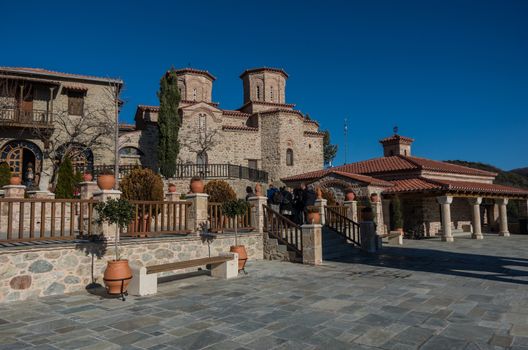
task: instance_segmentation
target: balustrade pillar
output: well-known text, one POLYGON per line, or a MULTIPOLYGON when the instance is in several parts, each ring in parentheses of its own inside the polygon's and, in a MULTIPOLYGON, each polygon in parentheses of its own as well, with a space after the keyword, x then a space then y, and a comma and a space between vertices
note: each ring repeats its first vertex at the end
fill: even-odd
POLYGON ((191 202, 191 204, 187 211, 187 228, 193 232, 199 232, 200 225, 208 221, 208 195, 204 193, 191 193, 186 195, 186 200, 191 202))
POLYGON ((251 223, 257 233, 264 233, 264 210, 263 205, 266 205, 267 201, 267 197, 259 196, 255 196, 257 197, 252 197, 248 198, 248 201, 251 206, 251 223))
POLYGON ((302 246, 303 264, 318 265, 322 264, 322 224, 306 224, 301 226, 302 242, 302 246))
POLYGON ((315 206, 319 208, 320 218, 321 221, 320 221, 322 225, 325 225, 325 208, 327 204, 327 200, 325 199, 316 199, 315 204, 315 206))
POLYGON ((443 234, 442 237, 442 241, 453 242, 454 240, 452 233, 451 222, 450 204, 452 203, 454 197, 448 196, 437 196, 437 201, 441 206, 441 218, 443 234))
POLYGON ((371 202, 373 213, 374 221, 376 225, 376 232, 379 236, 385 233, 385 229, 383 217, 382 203, 378 200, 379 201, 371 202))
POLYGON ((475 197, 477 198, 473 198, 469 199, 469 201, 472 206, 472 224, 473 228, 471 237, 474 239, 483 239, 483 237, 481 227, 480 205, 482 202, 482 198, 480 197, 475 197))
POLYGON ((501 198, 503 199, 498 199, 497 198, 496 203, 499 207, 499 235, 507 237, 510 236, 509 230, 508 229, 507 210, 508 198, 501 198))
POLYGON ((344 205, 347 209, 347 218, 355 222, 358 222, 357 207, 357 201, 344 201, 344 205))
POLYGON ((24 198, 26 186, 20 185, 5 185, 7 186, 3 186, 4 193, 4 197, 7 198, 24 198))

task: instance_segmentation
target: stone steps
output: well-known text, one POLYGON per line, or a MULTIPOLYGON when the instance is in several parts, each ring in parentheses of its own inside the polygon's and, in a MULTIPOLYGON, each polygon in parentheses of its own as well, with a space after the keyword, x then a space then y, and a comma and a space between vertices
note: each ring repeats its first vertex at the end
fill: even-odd
POLYGON ((352 255, 357 254, 358 250, 352 243, 348 243, 346 239, 334 231, 327 227, 323 227, 322 247, 323 253, 323 260, 336 260, 347 257, 352 255))

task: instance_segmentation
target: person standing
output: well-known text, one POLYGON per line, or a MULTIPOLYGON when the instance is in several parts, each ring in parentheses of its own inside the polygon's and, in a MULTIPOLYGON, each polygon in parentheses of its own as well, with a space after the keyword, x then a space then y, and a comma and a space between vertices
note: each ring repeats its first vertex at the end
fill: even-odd
POLYGON ((280 206, 281 214, 287 217, 288 219, 293 220, 293 195, 290 187, 284 187, 281 192, 282 201, 281 202, 280 206))
POLYGON ((248 198, 254 197, 256 196, 251 186, 247 186, 246 189, 246 196, 245 198, 247 202, 250 199, 248 198))
POLYGON ((307 211, 308 207, 313 206, 315 205, 316 197, 316 193, 312 184, 311 184, 307 186, 305 191, 304 192, 304 203, 303 201, 304 207, 304 211, 303 209, 304 215, 304 221, 306 224, 306 220, 308 216, 308 212, 307 211))
POLYGON ((294 212, 294 222, 299 225, 302 225, 304 222, 303 214, 304 212, 304 192, 306 188, 305 184, 301 183, 299 187, 294 190, 293 194, 294 200, 294 204, 293 208, 294 212))

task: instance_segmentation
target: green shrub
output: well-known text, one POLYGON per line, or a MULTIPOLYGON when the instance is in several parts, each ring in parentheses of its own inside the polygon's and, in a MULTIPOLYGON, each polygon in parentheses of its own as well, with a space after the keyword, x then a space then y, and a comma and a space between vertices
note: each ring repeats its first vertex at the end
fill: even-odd
MULTIPOLYGON (((134 206, 125 199, 119 198, 121 199, 110 199, 105 202, 96 203, 95 209, 97 212, 99 222, 107 222, 110 224, 116 224, 121 229, 125 228, 133 218, 134 214, 134 206)), ((115 235, 114 248, 115 246, 115 260, 120 260, 118 245, 118 230, 116 230, 115 235)))
POLYGON ((398 196, 395 196, 392 201, 392 228, 394 229, 403 228, 403 223, 404 225, 403 218, 402 209, 400 200, 398 196))
POLYGON ((66 158, 59 166, 57 182, 55 189, 55 197, 59 199, 69 199, 74 198, 75 189, 78 184, 78 182, 73 170, 73 167, 70 159, 66 158))
POLYGON ((3 163, 0 163, 0 188, 4 186, 9 185, 11 176, 11 173, 9 165, 5 162, 1 162, 3 163))
POLYGON ((204 192, 209 195, 209 202, 219 202, 221 203, 229 201, 236 200, 237 197, 235 192, 231 186, 226 182, 222 180, 214 180, 207 183, 204 188, 204 192))
MULTIPOLYGON (((249 209, 249 203, 243 199, 237 199, 233 200, 226 201, 221 205, 222 214, 228 217, 233 218, 244 215, 249 209)), ((235 219, 235 246, 239 245, 238 244, 238 234, 237 232, 238 220, 235 219)))
POLYGON ((160 176, 156 174, 151 170, 146 168, 138 168, 133 170, 120 181, 120 189, 122 192, 124 198, 130 200, 153 201, 162 201, 164 196, 163 187, 163 182, 160 176))

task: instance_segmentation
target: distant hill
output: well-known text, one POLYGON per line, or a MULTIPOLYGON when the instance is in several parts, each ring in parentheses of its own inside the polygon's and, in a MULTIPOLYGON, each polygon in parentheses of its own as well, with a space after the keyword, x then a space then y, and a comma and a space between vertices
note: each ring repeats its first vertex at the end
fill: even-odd
POLYGON ((491 165, 478 162, 472 162, 457 160, 448 160, 445 162, 459 165, 482 170, 498 173, 494 183, 501 185, 510 186, 528 189, 528 168, 515 169, 511 171, 503 171, 503 170, 491 165))
POLYGON ((520 168, 511 170, 510 172, 514 173, 528 177, 528 167, 523 167, 525 168, 520 168))

